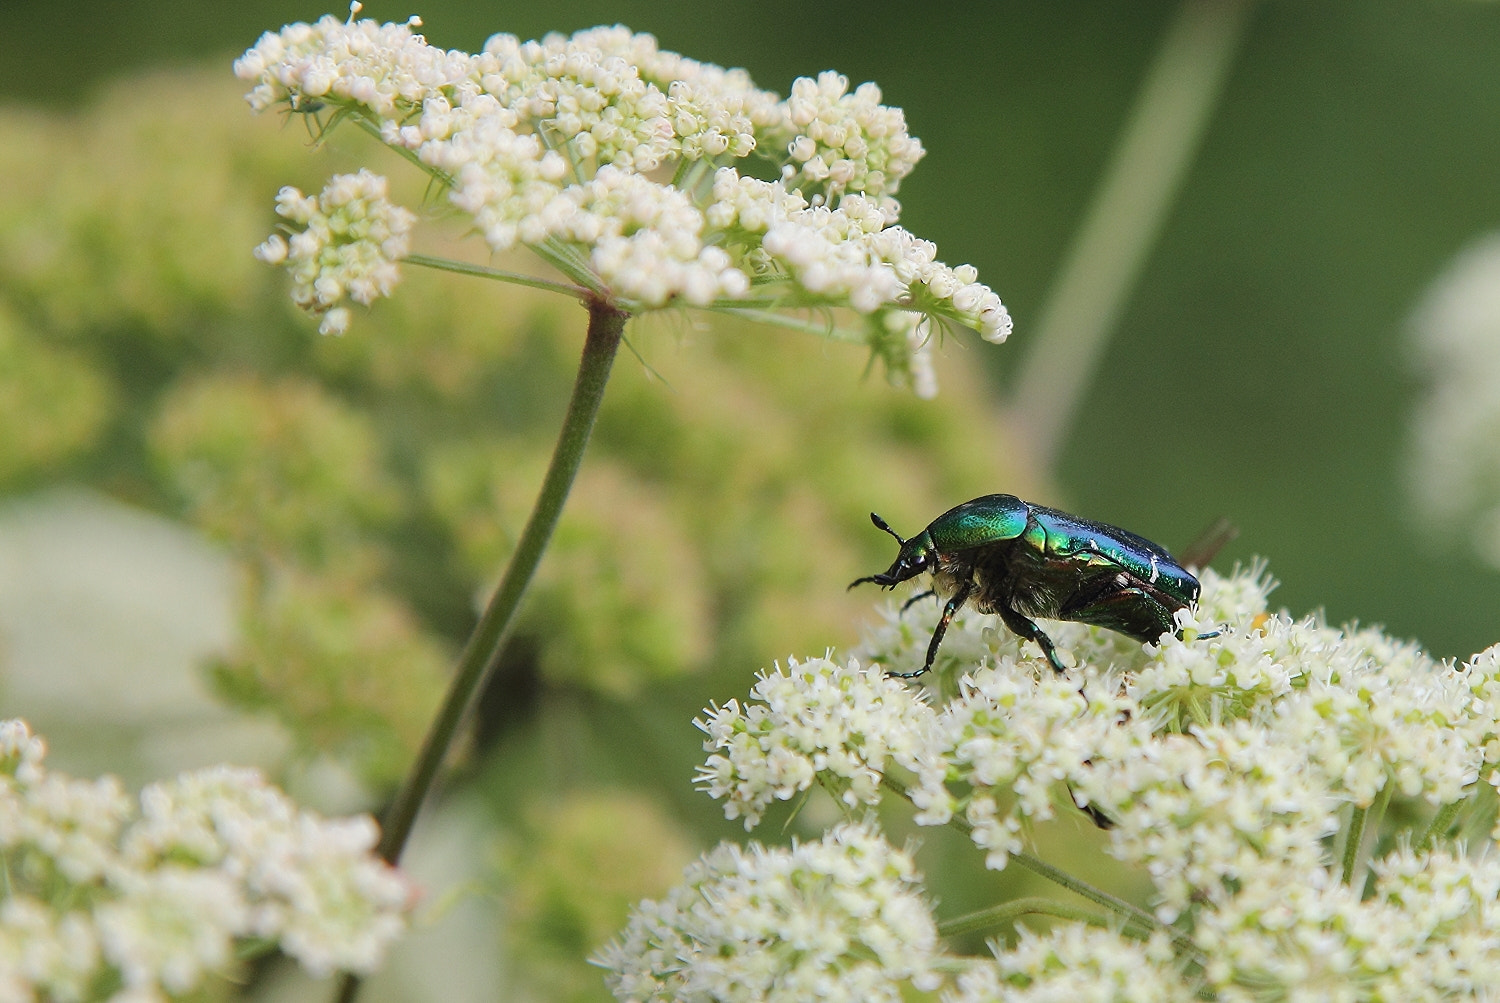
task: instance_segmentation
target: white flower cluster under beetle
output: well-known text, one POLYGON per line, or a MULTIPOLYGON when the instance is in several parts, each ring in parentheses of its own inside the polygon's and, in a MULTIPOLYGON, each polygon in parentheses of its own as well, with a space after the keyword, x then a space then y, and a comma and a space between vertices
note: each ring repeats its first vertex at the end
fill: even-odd
MULTIPOLYGON (((909 801, 916 825, 956 827, 967 834, 989 869, 1025 866, 1094 901, 1094 908, 1040 899, 997 904, 991 925, 1036 912, 1054 917, 1050 931, 994 944, 992 957, 954 955, 939 945, 903 955, 851 994, 839 976, 847 966, 884 957, 838 931, 850 921, 841 908, 866 916, 882 909, 850 893, 781 920, 802 944, 818 943, 831 999, 901 999, 942 986, 943 999, 1255 1000, 1260 999, 1468 999, 1500 992, 1500 855, 1494 853, 1496 786, 1500 779, 1500 645, 1454 666, 1373 629, 1340 628, 1267 610, 1270 579, 1258 566, 1226 577, 1205 570, 1201 604, 1186 620, 1225 625, 1219 637, 1145 645, 1081 623, 1048 624, 1080 659, 1085 685, 1056 673, 1022 640, 973 611, 958 616, 929 690, 902 684, 886 670, 922 662, 931 611, 894 605, 853 658, 793 660, 761 675, 746 701, 710 707, 697 723, 707 736, 698 786, 753 829, 775 802, 801 801, 819 787, 865 825, 887 794, 909 801), (1038 826, 1069 812, 1080 826, 1098 825, 1120 869, 1150 878, 1150 899, 1132 904, 1068 875, 1032 838, 1038 826)), ((693 916, 723 903, 716 890, 692 880, 661 902, 644 902, 619 940, 599 957, 620 999, 742 998, 722 987, 777 984, 764 966, 781 964, 745 940, 730 948, 693 916)), ((790 862, 732 898, 736 905, 817 879, 790 862)), ((973 916, 933 923, 940 934, 963 928, 973 916)), ((795 979, 810 981, 808 955, 797 954, 795 979)))

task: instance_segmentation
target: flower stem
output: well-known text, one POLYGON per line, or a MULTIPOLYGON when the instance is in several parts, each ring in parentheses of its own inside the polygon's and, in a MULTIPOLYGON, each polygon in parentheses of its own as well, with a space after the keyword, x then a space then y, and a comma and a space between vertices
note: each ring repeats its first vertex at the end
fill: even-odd
POLYGON ((938 925, 939 935, 945 938, 1013 923, 1024 915, 1046 915, 1102 927, 1107 925, 1107 917, 1099 912, 1054 899, 1037 896, 1017 899, 944 921, 938 925))
POLYGON ((420 254, 411 254, 402 260, 406 263, 461 274, 498 280, 510 283, 564 294, 586 302, 593 295, 592 291, 573 284, 558 282, 520 273, 507 271, 486 266, 420 254))
MULTIPOLYGON (((1119 915, 1128 922, 1138 923, 1146 929, 1162 929, 1186 956, 1201 964, 1204 959, 1189 935, 1182 930, 1161 921, 1149 911, 1080 880, 1033 855, 1023 852, 1009 853, 1009 859, 1043 877, 1119 915)), ((911 797, 902 782, 887 774, 882 777, 881 784, 909 801, 911 797)), ((954 814, 950 823, 970 836, 973 830, 969 822, 960 815, 954 814)))
POLYGON ((1349 829, 1345 843, 1342 862, 1342 882, 1350 885, 1361 861, 1365 830, 1372 820, 1377 829, 1391 798, 1394 782, 1389 776, 1368 809, 1357 806, 1353 807, 1349 829))
POLYGON ((379 854, 393 864, 399 859, 418 812, 455 737, 469 704, 498 659, 504 637, 560 516, 587 444, 628 316, 603 303, 592 302, 586 340, 572 396, 553 456, 532 512, 504 574, 465 647, 445 701, 430 728, 418 757, 384 820, 379 854))
POLYGON ((1342 882, 1347 885, 1351 880, 1359 848, 1362 841, 1368 809, 1357 805, 1353 807, 1345 841, 1342 859, 1342 882))
MULTIPOLYGON (((594 424, 628 315, 605 303, 589 302, 589 325, 574 388, 554 452, 536 502, 504 574, 466 644, 445 700, 428 732, 420 752, 384 820, 378 853, 391 864, 398 862, 419 811, 458 732, 469 705, 497 663, 507 631, 562 512, 594 424)), ((346 974, 336 998, 344 1003, 352 1003, 361 982, 356 976, 346 974)))
POLYGON ((1414 851, 1421 852, 1427 850, 1438 836, 1445 834, 1459 812, 1468 802, 1463 798, 1446 804, 1437 811, 1428 827, 1413 847, 1414 851))
POLYGON ((832 340, 856 344, 866 344, 866 334, 856 329, 836 326, 831 318, 822 322, 790 316, 784 312, 773 309, 750 309, 741 304, 713 307, 718 312, 754 321, 812 334, 832 340))
POLYGON ((1189 958, 1202 963, 1202 955, 1188 934, 1173 926, 1163 923, 1147 910, 1075 878, 1066 872, 1028 853, 1019 852, 1010 854, 1010 859, 1043 877, 1118 914, 1128 921, 1137 923, 1149 929, 1162 929, 1189 958))

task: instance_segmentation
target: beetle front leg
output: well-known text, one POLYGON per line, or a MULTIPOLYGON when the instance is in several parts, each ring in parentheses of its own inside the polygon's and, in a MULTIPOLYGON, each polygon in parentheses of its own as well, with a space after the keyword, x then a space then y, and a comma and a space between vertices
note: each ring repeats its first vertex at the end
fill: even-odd
POLYGON ((1033 621, 1007 606, 999 606, 996 610, 1008 628, 1021 637, 1033 641, 1039 645, 1050 664, 1059 675, 1066 675, 1066 669, 1052 641, 1033 621))
POLYGON ((904 614, 907 609, 921 600, 936 595, 935 590, 929 589, 912 596, 904 603, 899 612, 904 614))
POLYGON ((975 587, 972 580, 962 584, 957 591, 947 602, 942 615, 934 630, 928 649, 923 667, 918 671, 907 673, 887 673, 897 678, 914 678, 922 675, 931 670, 942 640, 953 617, 968 599, 975 587))

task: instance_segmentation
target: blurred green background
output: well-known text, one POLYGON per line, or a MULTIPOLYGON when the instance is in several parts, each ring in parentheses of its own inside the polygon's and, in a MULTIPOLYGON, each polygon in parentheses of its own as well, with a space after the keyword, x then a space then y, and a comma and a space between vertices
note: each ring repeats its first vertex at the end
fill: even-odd
MULTIPOLYGON (((504 683, 489 703, 472 772, 495 804, 518 804, 492 863, 525 930, 568 976, 530 978, 542 999, 598 992, 574 962, 619 923, 621 903, 661 889, 646 861, 609 860, 600 873, 638 873, 641 882, 587 896, 549 885, 549 864, 675 842, 666 818, 693 820, 697 842, 737 832, 684 782, 698 751, 686 718, 708 701, 740 697, 754 667, 850 640, 844 583, 889 560, 889 543, 862 520, 875 507, 905 532, 972 493, 1015 490, 1180 548, 1218 515, 1241 528, 1219 564, 1263 556, 1283 584, 1272 601, 1417 638, 1438 655, 1464 657, 1500 638, 1500 577, 1410 509, 1403 482, 1408 426, 1420 386, 1409 365, 1403 325, 1423 290, 1463 247, 1500 224, 1500 4, 1472 2, 1288 2, 1257 5, 1201 144, 1052 471, 1031 470, 1001 412, 1032 329, 1176 4, 1155 2, 999 3, 976 5, 606 2, 486 5, 434 0, 415 10, 374 0, 361 15, 395 21, 419 12, 431 42, 474 51, 495 30, 524 37, 620 21, 691 57, 747 68, 760 86, 784 93, 794 77, 830 68, 879 84, 929 152, 900 192, 905 226, 936 243, 948 263, 972 262, 1014 313, 1017 333, 1000 349, 949 338, 942 396, 931 406, 859 377, 858 353, 801 336, 731 329, 721 342, 673 320, 640 330, 637 345, 671 385, 665 390, 624 354, 578 497, 504 683), (527 790, 560 791, 585 763, 604 786, 649 788, 660 818, 636 801, 527 801, 527 790), (655 565, 609 549, 620 525, 655 541, 655 565), (728 399, 755 429, 752 451, 730 417, 704 423, 728 399), (585 602, 602 552, 615 590, 585 602), (598 819, 634 819, 629 838, 599 839, 598 819), (589 633, 599 623, 631 626, 626 636, 589 633), (719 676, 676 677, 709 662, 719 676), (642 594, 645 609, 609 602, 642 594)), ((157 69, 221 70, 263 31, 326 12, 294 3, 8 3, 0 50, 0 99, 55 151, 76 145, 80 166, 64 176, 19 145, 0 153, 0 184, 114 191, 139 162, 112 154, 108 129, 148 103, 172 126, 147 139, 167 161, 191 147, 164 200, 194 189, 193 160, 222 139, 233 165, 218 181, 253 208, 206 231, 186 230, 166 265, 244 272, 231 286, 160 309, 80 267, 50 293, 23 260, 35 244, 11 240, 0 276, 12 312, 113 373, 113 391, 68 384, 105 431, 90 453, 16 475, 6 494, 78 481, 194 523, 251 565, 249 651, 217 666, 218 691, 246 707, 276 707, 302 746, 340 749, 378 791, 399 771, 480 588, 529 500, 527 486, 490 483, 495 468, 528 471, 551 436, 582 326, 576 308, 503 300, 418 273, 340 342, 318 341, 313 325, 284 309, 281 278, 249 261, 249 247, 273 226, 270 197, 280 182, 317 187, 330 164, 306 155, 306 136, 203 95, 171 81, 92 106, 111 86, 157 69), (235 465, 234 429, 289 414, 259 429, 293 458, 254 477, 316 480, 320 510, 249 528, 237 506, 265 484, 199 476, 235 465), (297 691, 264 670, 325 680, 313 651, 367 665, 367 691, 351 694, 330 669, 324 691, 297 691), (420 343, 421 311, 457 309, 451 343, 420 343), (505 316, 516 330, 493 346, 471 316, 505 316), (217 400, 233 398, 243 418, 209 429, 217 400), (278 136, 282 147, 252 156, 255 135, 278 136), (339 457, 337 471, 306 465, 302 455, 339 457)), ((105 262, 111 237, 87 224, 67 238, 105 262)), ((99 197, 101 220, 154 210, 99 197)), ((948 904, 980 903, 986 888, 954 886, 948 904)))
MULTIPOLYGON (((1500 10, 1494 3, 1428 0, 1263 3, 1257 10, 1201 149, 1067 444, 1056 478, 1068 506, 1180 546, 1216 515, 1231 517, 1243 532, 1226 557, 1265 555, 1283 584, 1276 598, 1296 612, 1322 605, 1331 619, 1380 622, 1444 655, 1465 656, 1495 640, 1500 580, 1461 549, 1434 537, 1403 504, 1401 458, 1414 384, 1403 363, 1401 326, 1420 292, 1461 247, 1500 222, 1500 10)), ((930 154, 901 192, 906 226, 936 241, 947 261, 972 261, 1017 317, 1017 334, 1005 351, 984 354, 1002 388, 1072 234, 1174 4, 1153 1, 960 5, 758 3, 715 7, 650 0, 493 5, 432 0, 419 11, 433 43, 473 50, 495 29, 526 37, 617 21, 656 34, 665 48, 749 70, 760 85, 784 91, 791 78, 829 68, 880 83, 889 102, 902 106, 930 154)), ((307 4, 48 3, 9 0, 0 52, 0 96, 66 109, 111 79, 153 66, 233 58, 264 29, 325 12, 307 4)), ((374 0, 362 16, 400 21, 414 10, 374 0)))
MULTIPOLYGON (((1428 530, 1403 502, 1401 458, 1415 384, 1403 363, 1402 324, 1422 289, 1462 246, 1500 222, 1500 6, 1458 0, 1267 3, 1258 7, 1197 157, 1066 445, 1056 479, 1067 506, 1180 547, 1216 515, 1229 516, 1242 530, 1225 558, 1265 555, 1283 584, 1276 598, 1297 613, 1321 605, 1332 619, 1382 623, 1443 655, 1464 656, 1495 641, 1500 578, 1428 530)), ((1013 343, 984 357, 1001 388, 1028 344, 1028 331, 1175 4, 1155 2, 1012 3, 947 5, 758 3, 715 6, 647 0, 488 5, 432 0, 419 10, 374 0, 362 15, 395 21, 417 11, 432 42, 473 50, 495 29, 526 37, 617 21, 656 34, 665 48, 749 70, 760 85, 784 92, 792 77, 835 67, 855 81, 876 79, 930 152, 901 193, 905 225, 937 242, 946 261, 972 261, 1017 317, 1013 343)), ((234 57, 264 29, 325 12, 307 4, 46 3, 10 0, 0 52, 0 96, 66 109, 110 80, 148 67, 234 57)), ((976 444, 991 433, 976 415, 976 444)))

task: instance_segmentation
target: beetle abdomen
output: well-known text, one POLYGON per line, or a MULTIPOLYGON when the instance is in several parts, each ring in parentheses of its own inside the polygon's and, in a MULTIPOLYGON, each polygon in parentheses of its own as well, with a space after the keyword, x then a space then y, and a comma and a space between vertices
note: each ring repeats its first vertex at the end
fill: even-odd
POLYGON ((1180 607, 1196 602, 1200 588, 1197 578, 1187 571, 1164 549, 1151 541, 1123 529, 1040 506, 1032 506, 1033 517, 1046 532, 1046 549, 1056 557, 1105 570, 1116 568, 1127 572, 1180 607))

